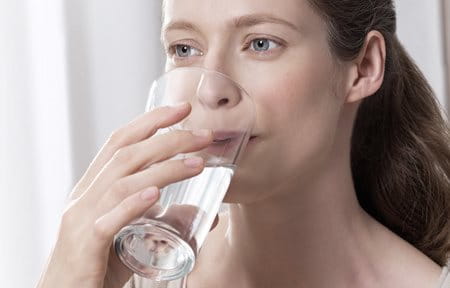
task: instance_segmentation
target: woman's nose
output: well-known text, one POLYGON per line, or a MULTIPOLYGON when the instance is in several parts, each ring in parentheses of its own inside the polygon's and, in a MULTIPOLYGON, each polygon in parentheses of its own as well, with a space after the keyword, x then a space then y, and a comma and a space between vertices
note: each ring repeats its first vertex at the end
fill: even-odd
POLYGON ((239 104, 242 99, 240 88, 229 79, 225 77, 221 77, 217 75, 203 75, 201 80, 200 80, 197 92, 198 98, 200 103, 210 109, 229 109, 234 107, 239 104))

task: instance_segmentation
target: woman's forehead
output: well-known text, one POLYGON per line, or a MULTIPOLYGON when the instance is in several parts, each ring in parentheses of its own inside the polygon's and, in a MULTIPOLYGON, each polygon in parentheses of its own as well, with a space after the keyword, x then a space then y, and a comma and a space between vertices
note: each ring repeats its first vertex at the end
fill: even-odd
POLYGON ((284 22, 289 25, 300 29, 307 18, 309 22, 313 16, 313 11, 306 0, 229 0, 225 1, 221 0, 164 0, 164 6, 163 17, 164 21, 163 26, 168 26, 168 24, 176 22, 187 22, 212 25, 213 23, 219 25, 225 25, 228 27, 233 27, 242 22, 255 22, 263 20, 268 20, 268 22, 284 22))
POLYGON ((232 0, 222 1, 224 0, 165 0, 163 14, 167 17, 178 17, 197 16, 208 17, 209 14, 214 17, 223 16, 223 17, 232 15, 236 16, 254 13, 257 14, 265 14, 272 13, 280 16, 287 17, 297 18, 305 8, 303 4, 307 4, 307 0, 232 0))

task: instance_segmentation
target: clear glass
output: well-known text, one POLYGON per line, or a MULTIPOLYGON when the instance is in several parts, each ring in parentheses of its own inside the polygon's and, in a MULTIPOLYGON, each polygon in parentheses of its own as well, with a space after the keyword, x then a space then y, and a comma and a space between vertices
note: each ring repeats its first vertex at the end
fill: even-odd
POLYGON ((192 107, 191 114, 181 122, 171 127, 159 130, 156 134, 162 134, 175 129, 186 130, 209 129, 213 131, 214 141, 209 147, 197 152, 177 155, 171 159, 181 159, 193 156, 201 156, 205 161, 205 170, 199 175, 162 188, 160 200, 141 217, 121 230, 115 237, 115 249, 122 262, 138 275, 157 281, 168 281, 180 278, 186 275, 193 269, 196 258, 218 212, 231 181, 238 162, 248 142, 255 119, 255 107, 252 99, 240 86, 226 75, 201 68, 190 67, 171 70, 154 82, 151 88, 146 110, 151 110, 163 106, 171 106, 188 101, 192 107))
POLYGON ((131 280, 130 278, 131 283, 130 288, 187 288, 187 276, 177 279, 169 281, 156 281, 146 278, 141 277, 137 275, 133 275, 131 280))

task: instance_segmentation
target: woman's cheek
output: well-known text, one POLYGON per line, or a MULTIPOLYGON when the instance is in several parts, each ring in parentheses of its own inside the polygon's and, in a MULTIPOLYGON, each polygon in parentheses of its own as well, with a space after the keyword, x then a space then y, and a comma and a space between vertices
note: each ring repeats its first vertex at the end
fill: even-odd
POLYGON ((283 163, 279 163, 287 170, 299 169, 305 165, 307 166, 324 161, 324 157, 331 148, 334 139, 335 131, 338 120, 339 111, 336 100, 330 88, 330 74, 315 67, 308 70, 300 69, 276 73, 271 77, 263 77, 265 81, 261 81, 254 88, 255 100, 261 107, 263 118, 261 122, 265 123, 267 129, 276 140, 277 147, 273 151, 283 163))

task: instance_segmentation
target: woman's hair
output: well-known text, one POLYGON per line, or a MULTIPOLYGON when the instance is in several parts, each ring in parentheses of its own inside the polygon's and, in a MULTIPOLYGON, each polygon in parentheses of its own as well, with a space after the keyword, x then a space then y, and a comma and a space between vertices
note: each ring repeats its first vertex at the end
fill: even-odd
POLYGON ((431 88, 420 71, 399 42, 396 33, 396 15, 393 0, 308 0, 317 13, 324 19, 328 26, 331 51, 338 61, 348 61, 356 58, 364 45, 368 32, 375 30, 381 32, 385 39, 387 52, 385 74, 383 85, 378 92, 362 101, 356 118, 352 139, 351 163, 356 192, 361 206, 376 219, 404 239, 416 247, 440 265, 445 265, 450 252, 450 146, 450 135, 449 128, 443 117, 438 103, 431 88))
POLYGON ((450 131, 432 89, 421 72, 400 43, 396 34, 396 14, 393 0, 308 0, 315 11, 326 21, 329 32, 329 42, 332 54, 340 61, 354 60, 360 53, 369 32, 373 30, 379 31, 385 38, 387 52, 384 83, 378 92, 364 100, 360 105, 353 132, 351 158, 352 170, 356 192, 361 206, 373 217, 435 261, 438 265, 446 265, 450 252, 450 131))

